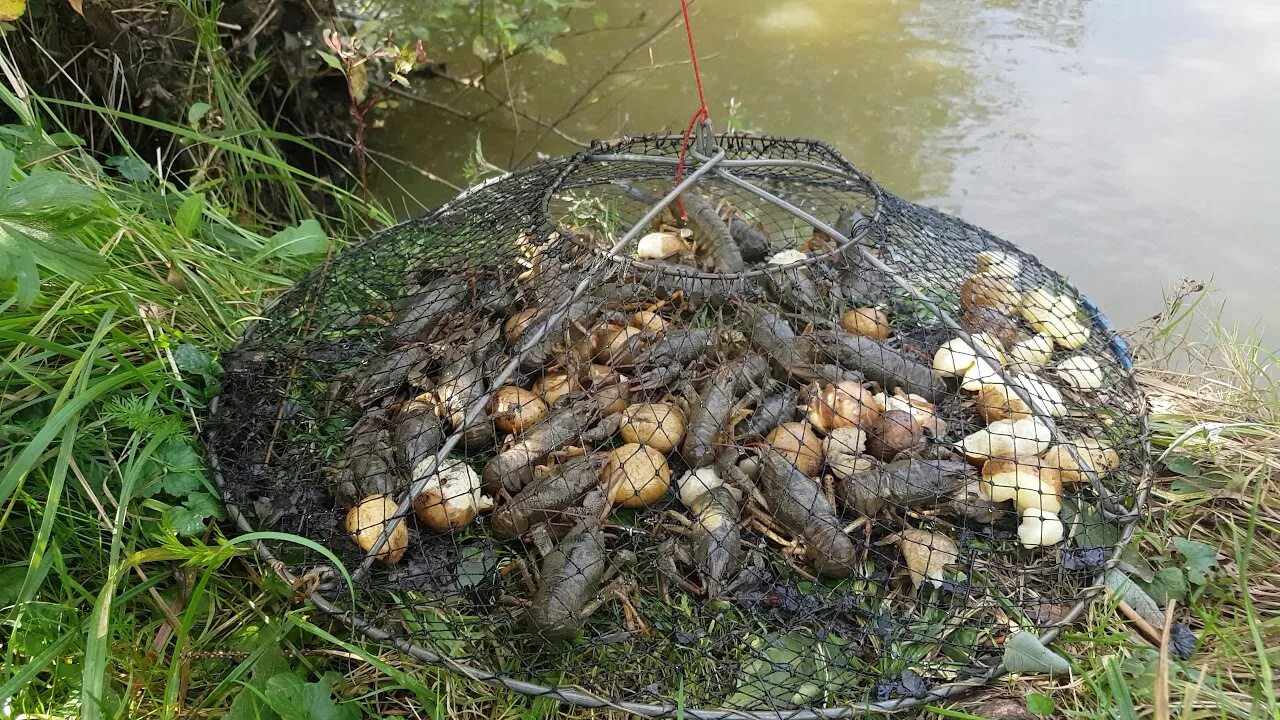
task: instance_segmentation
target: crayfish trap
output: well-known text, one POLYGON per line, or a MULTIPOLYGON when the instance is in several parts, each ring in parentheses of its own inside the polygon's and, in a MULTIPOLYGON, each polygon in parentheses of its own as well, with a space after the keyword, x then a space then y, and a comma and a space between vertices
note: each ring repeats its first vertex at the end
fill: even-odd
POLYGON ((328 548, 355 577, 354 600, 330 561, 298 544, 259 543, 258 550, 286 578, 310 590, 312 602, 370 638, 470 677, 577 704, 618 706, 640 714, 704 717, 827 717, 908 707, 978 686, 1002 674, 1003 645, 1018 632, 1047 641, 1081 612, 1132 533, 1151 468, 1144 401, 1131 376, 1127 349, 1092 303, 1036 259, 975 226, 890 195, 827 146, 815 142, 706 134, 681 167, 678 136, 628 139, 534 165, 474 188, 440 209, 344 250, 278 300, 224 358, 224 387, 208 425, 209 452, 233 518, 246 529, 295 533, 328 548))

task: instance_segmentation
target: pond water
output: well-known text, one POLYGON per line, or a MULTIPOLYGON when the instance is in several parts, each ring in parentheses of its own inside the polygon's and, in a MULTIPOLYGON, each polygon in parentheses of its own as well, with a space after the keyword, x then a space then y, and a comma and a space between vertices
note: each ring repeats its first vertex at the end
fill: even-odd
MULTIPOLYGON (((1226 320, 1276 340, 1280 325, 1268 312, 1280 305, 1280 214, 1273 206, 1280 198, 1280 1, 1251 0, 699 0, 692 7, 707 96, 715 126, 826 140, 893 193, 949 211, 1015 242, 1074 279, 1122 328, 1133 325, 1161 309, 1163 291, 1185 276, 1208 282, 1227 307, 1226 320)), ((610 138, 619 134, 682 130, 697 103, 681 27, 626 55, 679 9, 675 1, 605 0, 594 5, 607 13, 606 29, 596 31, 591 10, 576 10, 569 17, 576 33, 557 42, 568 62, 562 67, 537 57, 519 57, 488 79, 493 91, 513 97, 524 114, 546 120, 574 139, 610 138)), ((499 107, 477 122, 405 101, 371 140, 376 147, 464 186, 466 166, 479 142, 487 162, 506 168, 575 149, 571 143, 499 107)), ((454 191, 404 167, 386 163, 376 191, 408 216, 449 199, 454 191)), ((493 105, 475 90, 454 90, 445 100, 467 114, 493 105)))

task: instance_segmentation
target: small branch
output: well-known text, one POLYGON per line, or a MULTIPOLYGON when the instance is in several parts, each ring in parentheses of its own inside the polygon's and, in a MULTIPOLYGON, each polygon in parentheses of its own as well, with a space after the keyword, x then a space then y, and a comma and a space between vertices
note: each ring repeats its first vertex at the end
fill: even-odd
MULTIPOLYGON (((677 10, 673 15, 633 46, 582 92, 562 115, 547 126, 553 132, 559 133, 558 127, 560 123, 567 119, 577 112, 580 107, 601 84, 611 77, 637 52, 643 47, 652 43, 675 27, 674 23, 682 16, 682 10, 677 10)), ((520 159, 519 163, 525 162, 546 136, 545 132, 536 138, 529 151, 520 159)), ((688 4, 692 5, 694 0, 688 4)))
POLYGON ((1153 626, 1125 601, 1121 599, 1118 606, 1121 611, 1147 640, 1153 644, 1158 646, 1161 644, 1162 632, 1153 626))
POLYGON ((1170 720, 1170 689, 1169 685, 1170 655, 1170 635, 1176 602, 1171 597, 1166 608, 1164 625, 1160 638, 1158 663, 1156 668, 1153 686, 1153 720, 1170 720))
POLYGON ((398 97, 431 107, 469 122, 474 122, 477 117, 459 110, 445 103, 420 96, 389 83, 375 81, 370 84, 398 97))
MULTIPOLYGON (((589 147, 588 143, 573 137, 563 132, 544 121, 519 110, 509 101, 483 87, 476 86, 451 76, 442 74, 438 76, 458 85, 479 90, 495 100, 503 107, 507 108, 521 118, 534 123, 538 126, 546 129, 572 144, 582 147, 589 147)), ((480 116, 468 114, 443 103, 438 102, 381 82, 375 82, 370 84, 381 88, 394 95, 435 108, 470 122, 476 122, 480 116)))
MULTIPOLYGON (((385 152, 365 147, 365 152, 376 157, 393 162, 416 172, 426 179, 446 186, 460 193, 464 188, 426 169, 385 152)), ((356 144, 323 134, 309 134, 305 136, 309 139, 325 141, 351 149, 356 149, 356 144)))

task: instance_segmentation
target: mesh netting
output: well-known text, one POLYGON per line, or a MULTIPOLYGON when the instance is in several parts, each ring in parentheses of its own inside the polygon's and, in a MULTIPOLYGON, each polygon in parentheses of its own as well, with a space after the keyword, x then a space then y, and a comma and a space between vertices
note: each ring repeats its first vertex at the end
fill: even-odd
POLYGON ((980 229, 888 194, 819 142, 724 136, 713 154, 692 160, 674 205, 679 137, 629 139, 530 167, 473 189, 442 209, 346 249, 280 299, 225 358, 224 388, 207 427, 225 500, 244 527, 302 535, 330 549, 356 577, 355 599, 324 557, 293 543, 258 548, 321 606, 370 636, 470 676, 583 704, 617 704, 647 714, 708 707, 767 714, 803 708, 826 714, 906 706, 980 684, 999 673, 1003 645, 1013 632, 1034 631, 1046 640, 1078 614, 1131 532, 1150 467, 1144 402, 1130 376, 1125 348, 1093 306, 1037 259, 980 229))

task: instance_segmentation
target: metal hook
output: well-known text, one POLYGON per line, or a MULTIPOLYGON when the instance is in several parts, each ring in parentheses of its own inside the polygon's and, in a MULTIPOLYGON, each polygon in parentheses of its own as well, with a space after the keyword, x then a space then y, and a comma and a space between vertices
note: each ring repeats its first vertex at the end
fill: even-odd
POLYGON ((715 154, 718 149, 715 142, 715 138, 711 122, 709 117, 704 115, 700 121, 696 124, 694 135, 694 146, 695 152, 705 158, 715 154))

